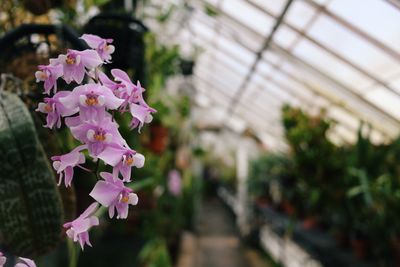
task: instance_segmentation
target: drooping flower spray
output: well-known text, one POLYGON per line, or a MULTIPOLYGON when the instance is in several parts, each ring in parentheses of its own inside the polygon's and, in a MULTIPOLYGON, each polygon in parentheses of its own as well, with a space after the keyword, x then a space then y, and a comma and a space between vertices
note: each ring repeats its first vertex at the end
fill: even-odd
POLYGON ((143 97, 145 89, 141 87, 140 83, 134 84, 123 70, 115 69, 111 71, 113 80, 101 71, 101 65, 110 63, 111 55, 115 49, 111 39, 105 39, 89 34, 85 34, 81 37, 91 49, 80 51, 69 49, 66 54, 50 60, 50 65, 41 65, 35 75, 38 82, 44 82, 44 91, 49 97, 44 98, 44 102, 39 104, 37 110, 47 115, 45 128, 60 128, 63 122, 70 130, 74 138, 82 143, 70 152, 64 155, 52 156, 53 166, 59 176, 59 185, 71 186, 75 167, 86 168, 82 166, 85 162, 83 151, 87 150, 90 157, 95 161, 101 160, 114 168, 112 173, 103 172, 99 175, 103 179, 97 182, 90 194, 95 201, 79 216, 74 220, 64 224, 68 237, 81 245, 82 250, 85 244, 91 246, 88 232, 91 227, 98 225, 99 221, 95 214, 100 204, 108 208, 110 219, 116 214, 117 219, 127 218, 129 206, 138 204, 138 196, 124 184, 131 181, 131 167, 141 168, 144 164, 145 159, 143 155, 130 148, 118 130, 119 126, 113 116, 114 112, 129 113, 132 119, 129 125, 131 129, 138 128, 139 132, 143 125, 152 121, 152 113, 157 112, 152 108, 148 106, 143 97), (78 85, 71 91, 58 91, 57 79, 62 79, 68 84, 73 82, 78 85), (87 76, 88 83, 84 83, 87 76))

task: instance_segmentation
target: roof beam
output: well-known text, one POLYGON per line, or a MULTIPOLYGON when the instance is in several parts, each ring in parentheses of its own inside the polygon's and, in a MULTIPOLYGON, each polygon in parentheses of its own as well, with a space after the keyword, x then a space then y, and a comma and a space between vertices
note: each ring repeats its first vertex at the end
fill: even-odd
MULTIPOLYGON (((302 81, 298 78, 285 71, 281 70, 281 66, 275 64, 263 58, 264 62, 268 63, 270 65, 276 70, 288 77, 288 79, 293 81, 297 83, 307 90, 325 99, 330 103, 335 106, 346 111, 354 114, 358 119, 362 120, 366 120, 365 116, 359 113, 357 110, 350 108, 350 106, 344 105, 342 101, 338 101, 327 94, 318 90, 309 84, 302 81)), ((285 86, 278 82, 270 75, 263 78, 267 81, 273 83, 283 89, 301 102, 304 102, 306 108, 310 105, 315 105, 315 103, 302 99, 295 93, 291 94, 291 92, 295 92, 295 89, 289 89, 289 87, 285 86)), ((245 63, 236 55, 226 50, 223 49, 218 51, 225 54, 229 57, 241 64, 245 63)), ((340 123, 348 129, 354 131, 358 130, 346 123, 341 121, 340 123)), ((391 138, 391 137, 387 135, 386 130, 374 127, 379 131, 385 136, 391 138)), ((249 49, 247 47, 242 45, 245 49, 249 49)), ((205 37, 201 35, 197 35, 203 38, 205 37)))
MULTIPOLYGON (((316 75, 334 86, 337 90, 342 91, 349 94, 353 98, 361 103, 365 105, 377 115, 396 126, 396 127, 400 126, 400 120, 383 110, 379 107, 375 105, 363 98, 360 94, 356 93, 351 90, 346 86, 339 81, 327 75, 315 67, 294 55, 287 51, 283 48, 276 44, 272 44, 271 49, 275 52, 288 60, 298 66, 301 66, 302 69, 306 69, 310 74, 316 75)), ((379 129, 387 129, 381 125, 380 122, 374 123, 381 128, 379 129)))
POLYGON ((363 31, 347 21, 329 10, 325 7, 311 0, 304 0, 302 1, 323 13, 324 14, 329 17, 337 23, 348 29, 358 36, 372 44, 386 53, 392 57, 399 62, 400 62, 400 54, 382 42, 373 37, 369 34, 363 31))
MULTIPOLYGON (((393 121, 398 121, 398 119, 394 117, 389 113, 383 110, 377 106, 373 103, 370 102, 365 99, 359 94, 356 93, 352 90, 338 82, 336 85, 338 87, 343 91, 345 91, 349 93, 354 98, 359 101, 360 101, 366 106, 374 110, 379 115, 385 117, 390 120, 393 121)), ((240 45, 249 51, 256 52, 241 42, 236 42, 240 45)), ((239 24, 246 29, 251 32, 253 31, 252 29, 240 23, 235 21, 235 23, 239 24)), ((378 127, 375 128, 378 129, 384 133, 388 132, 387 131, 387 128, 378 127)), ((329 76, 321 72, 326 78, 332 82, 332 81, 336 81, 329 76)), ((229 35, 224 34, 224 36, 234 40, 235 41, 239 41, 235 38, 229 35)), ((311 65, 303 60, 298 58, 297 57, 298 60, 307 65, 311 65)), ((364 115, 359 118, 364 120, 369 121, 364 115)), ((276 44, 275 45, 281 49, 285 50, 287 52, 292 56, 290 53, 283 48, 276 44)), ((228 15, 224 14, 226 15, 224 16, 230 16, 228 15)), ((343 106, 343 104, 340 105, 343 106)), ((392 134, 391 137, 393 137, 392 134)))
MULTIPOLYGON (((281 67, 273 63, 268 61, 264 57, 263 61, 284 75, 290 80, 300 85, 299 87, 325 99, 329 103, 341 109, 343 109, 351 113, 355 113, 343 106, 342 102, 338 102, 330 98, 326 95, 317 90, 308 84, 306 84, 290 74, 286 72, 281 70, 281 67)), ((282 84, 274 79, 272 75, 268 75, 263 78, 268 82, 270 82, 281 88, 302 103, 304 103, 305 110, 315 105, 315 101, 306 99, 296 92, 297 90, 282 84)), ((244 64, 244 62, 234 54, 226 50, 216 50, 224 54, 236 61, 240 64, 244 64)), ((355 128, 351 125, 344 121, 339 121, 333 117, 331 118, 338 122, 350 131, 357 132, 357 128, 355 128)), ((363 117, 358 116, 356 112, 356 118, 361 119, 363 117)), ((381 132, 381 134, 388 136, 385 132, 381 132)), ((260 89, 264 89, 264 87, 256 87, 260 89)), ((319 108, 324 108, 326 107, 319 106, 319 108)), ((202 34, 198 36, 203 37, 202 34)))
MULTIPOLYGON (((252 112, 258 115, 260 115, 260 113, 264 114, 266 113, 270 113, 271 110, 265 109, 265 107, 257 105, 252 105, 254 104, 247 106, 243 106, 245 105, 241 103, 241 105, 250 110, 252 110, 252 112)), ((232 96, 227 94, 222 88, 215 86, 215 84, 211 82, 207 79, 203 77, 201 76, 203 75, 196 75, 196 77, 200 79, 205 83, 206 83, 213 88, 219 91, 230 100, 232 99, 232 96)), ((225 87, 224 86, 217 82, 217 86, 218 84, 223 87, 225 87)), ((273 120, 269 120, 270 123, 274 122, 273 120)), ((266 119, 264 116, 263 119, 266 119)), ((278 113, 273 113, 276 114, 278 113)))
MULTIPOLYGON (((262 129, 262 131, 266 133, 270 136, 277 140, 279 140, 279 142, 283 142, 283 134, 272 131, 271 129, 275 129, 271 127, 270 128, 262 129)), ((216 89, 215 89, 218 93, 226 97, 230 97, 228 96, 226 96, 223 91, 216 89)), ((234 114, 239 118, 245 120, 247 123, 247 119, 246 118, 239 114, 234 114)), ((203 79, 199 77, 199 78, 203 83, 207 83, 207 80, 203 79)), ((205 93, 208 93, 204 90, 200 89, 199 90, 205 93)), ((216 101, 212 99, 211 99, 214 103, 216 101)), ((226 121, 228 120, 223 120, 226 121)))
MULTIPOLYGON (((370 72, 363 68, 357 65, 353 62, 349 60, 335 51, 322 44, 322 43, 311 37, 306 34, 304 30, 299 29, 284 21, 282 24, 301 36, 303 38, 329 54, 343 63, 344 63, 357 71, 372 80, 376 83, 384 87, 391 92, 395 94, 400 96, 400 93, 384 81, 374 75, 370 72)), ((266 14, 271 17, 276 18, 272 13, 266 10, 259 5, 250 1, 248 3, 262 12, 266 14)))
MULTIPOLYGON (((262 85, 258 83, 252 83, 254 84, 254 88, 261 92, 261 91, 266 93, 267 91, 270 95, 268 96, 270 96, 282 103, 285 103, 290 102, 290 99, 283 97, 275 92, 275 91, 272 90, 271 91, 269 86, 264 84, 265 85, 262 85)), ((218 65, 225 69, 225 68, 228 69, 229 67, 224 63, 220 61, 215 62, 215 65, 218 65)), ((210 70, 208 70, 209 73, 218 80, 219 80, 219 76, 217 76, 210 70)), ((289 97, 292 96, 289 92, 284 91, 289 97)), ((297 101, 301 101, 299 99, 295 98, 297 101)))
POLYGON ((240 99, 243 93, 247 90, 248 86, 248 83, 250 80, 255 71, 258 64, 262 58, 262 56, 263 52, 267 50, 269 48, 270 44, 272 41, 275 34, 279 28, 290 7, 293 2, 293 0, 287 0, 287 1, 280 15, 277 19, 270 33, 266 39, 261 49, 257 52, 256 57, 256 59, 250 68, 242 83, 239 87, 237 92, 238 92, 234 97, 231 102, 228 111, 227 109, 227 113, 229 113, 234 110, 235 106, 240 99))

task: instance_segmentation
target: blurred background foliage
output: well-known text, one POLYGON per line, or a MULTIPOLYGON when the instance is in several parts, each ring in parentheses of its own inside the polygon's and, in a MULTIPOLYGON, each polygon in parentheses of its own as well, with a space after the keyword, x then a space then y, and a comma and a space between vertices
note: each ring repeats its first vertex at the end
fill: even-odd
POLYGON ((248 188, 254 202, 260 206, 269 206, 286 213, 298 221, 302 221, 305 228, 319 228, 331 232, 340 245, 351 246, 359 258, 369 257, 374 259, 382 266, 388 266, 398 253, 399 227, 395 221, 399 220, 400 208, 400 170, 397 161, 400 150, 400 138, 387 144, 375 145, 369 140, 369 126, 361 123, 359 128, 358 141, 353 145, 338 147, 329 141, 327 134, 334 122, 325 118, 323 110, 317 115, 309 115, 301 109, 289 106, 284 106, 282 112, 282 120, 287 141, 290 146, 290 154, 286 155, 278 154, 267 154, 252 162, 248 188))

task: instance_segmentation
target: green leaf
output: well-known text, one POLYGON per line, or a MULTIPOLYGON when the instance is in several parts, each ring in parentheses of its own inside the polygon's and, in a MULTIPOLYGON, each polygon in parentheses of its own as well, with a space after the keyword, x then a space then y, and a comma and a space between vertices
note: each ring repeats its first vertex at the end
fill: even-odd
POLYGON ((209 5, 208 3, 204 5, 204 11, 208 16, 215 17, 219 15, 219 13, 217 9, 218 8, 216 8, 210 4, 209 5))
POLYGON ((0 104, 0 181, 0 231, 2 235, 3 245, 9 249, 13 254, 31 258, 46 253, 59 242, 61 233, 63 217, 63 209, 59 193, 56 184, 54 175, 37 135, 31 116, 24 103, 15 95, 3 92, 0 104))
POLYGON ((362 193, 363 193, 363 189, 362 186, 356 186, 347 191, 347 196, 350 198, 352 198, 362 193))

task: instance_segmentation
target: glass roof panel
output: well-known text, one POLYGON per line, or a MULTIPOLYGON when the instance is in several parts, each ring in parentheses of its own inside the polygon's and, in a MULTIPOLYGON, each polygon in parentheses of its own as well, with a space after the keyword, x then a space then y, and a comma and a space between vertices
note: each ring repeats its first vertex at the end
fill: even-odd
MULTIPOLYGON (((381 50, 378 49, 374 46, 357 36, 347 29, 338 24, 327 16, 320 16, 310 29, 308 32, 309 35, 319 41, 326 46, 342 55, 347 59, 359 66, 369 71, 383 79, 395 71, 400 70, 395 60, 381 50)), ((383 33, 387 29, 381 30, 383 33)))
POLYGON ((247 66, 244 64, 240 64, 233 58, 228 56, 220 50, 214 50, 213 57, 212 61, 213 60, 216 63, 220 63, 226 66, 227 67, 231 68, 236 72, 239 74, 244 75, 242 76, 246 75, 249 69, 249 66, 247 66))
MULTIPOLYGON (((260 130, 260 127, 266 129, 263 126, 263 124, 267 123, 268 120, 262 117, 262 113, 255 113, 250 111, 244 107, 243 106, 239 106, 235 109, 234 114, 236 114, 238 116, 245 118, 249 123, 252 126, 258 125, 259 127, 258 127, 260 130)), ((274 133, 275 134, 273 135, 280 136, 273 131, 270 131, 270 133, 274 133)))
POLYGON ((249 28, 228 16, 229 15, 220 15, 215 19, 221 24, 218 24, 222 27, 218 30, 225 34, 231 36, 235 40, 240 43, 245 44, 245 46, 250 48, 254 51, 257 51, 261 49, 263 43, 264 37, 260 34, 254 31, 250 31, 249 28))
POLYGON ((258 88, 266 92, 270 95, 274 95, 275 96, 279 99, 284 102, 289 102, 295 99, 289 95, 286 91, 272 83, 269 83, 264 81, 264 83, 258 83, 258 88))
POLYGON ((317 112, 322 106, 327 108, 327 116, 339 122, 331 136, 337 140, 354 141, 360 118, 369 122, 375 127, 374 140, 384 140, 388 135, 394 137, 399 133, 400 119, 400 97, 390 92, 392 87, 400 93, 400 56, 396 58, 396 50, 400 55, 400 46, 397 41, 400 37, 400 33, 395 26, 399 23, 400 12, 382 0, 366 0, 362 5, 356 0, 314 0, 294 1, 267 50, 262 52, 262 59, 256 67, 243 91, 238 91, 257 57, 257 53, 282 10, 287 0, 205 0, 219 10, 217 17, 205 15, 202 1, 194 1, 195 11, 191 13, 189 27, 184 27, 178 38, 183 42, 189 42, 202 45, 206 50, 197 58, 194 79, 203 92, 226 111, 230 110, 235 96, 241 96, 233 107, 235 116, 247 124, 234 130, 250 127, 254 130, 267 132, 269 123, 275 127, 272 136, 276 147, 287 146, 279 138, 283 138, 275 128, 279 128, 281 105, 286 102, 301 106, 310 112, 317 112), (314 2, 327 5, 328 11, 319 8, 314 2), (303 32, 307 36, 299 37, 303 32), (364 32, 371 36, 363 36, 364 32), (386 52, 385 45, 390 49, 386 52))
POLYGON ((236 55, 241 61, 250 66, 255 60, 256 59, 256 55, 242 46, 238 44, 233 41, 228 39, 223 36, 220 35, 216 40, 216 44, 218 45, 219 49, 223 49, 228 50, 229 53, 232 54, 236 55))
POLYGON ((315 13, 315 9, 309 5, 305 4, 301 1, 295 1, 290 8, 286 17, 285 16, 285 21, 286 21, 292 25, 296 26, 301 29, 305 27, 310 21, 314 15, 315 13))
POLYGON ((276 99, 272 98, 267 95, 263 94, 258 94, 256 98, 245 97, 240 100, 242 106, 254 106, 258 108, 256 109, 260 109, 259 112, 255 111, 258 113, 263 113, 267 112, 271 114, 278 114, 281 106, 282 102, 276 101, 276 99))
POLYGON ((260 35, 266 36, 271 30, 274 24, 274 20, 269 17, 265 16, 265 14, 249 5, 245 1, 239 0, 230 0, 228 1, 223 1, 221 6, 222 10, 237 20, 258 32, 260 35))
POLYGON ((398 74, 391 77, 389 85, 399 92, 400 92, 400 73, 398 73, 398 74))
MULTIPOLYGON (((226 97, 218 91, 216 90, 212 90, 213 94, 218 97, 214 97, 210 100, 214 103, 213 107, 216 104, 223 109, 226 109, 228 105, 227 106, 228 101, 225 100, 226 97)), ((197 84, 198 90, 206 94, 206 95, 209 94, 210 90, 208 86, 207 88, 207 85, 199 80, 199 81, 197 84)))
POLYGON ((278 122, 273 124, 268 120, 256 114, 252 113, 249 112, 242 107, 239 107, 235 112, 236 116, 239 116, 249 122, 249 126, 256 131, 263 131, 268 133, 272 136, 277 139, 282 140, 283 134, 283 130, 281 126, 278 122))
POLYGON ((256 74, 262 76, 268 75, 272 73, 273 68, 272 66, 264 61, 260 61, 257 66, 255 70, 256 74))
POLYGON ((381 0, 363 0, 361 5, 359 0, 334 0, 327 6, 329 10, 335 13, 352 24, 373 36, 377 39, 384 42, 400 53, 399 38, 400 40, 400 33, 397 26, 399 22, 399 11, 389 4, 381 0))
POLYGON ((299 36, 300 35, 296 33, 287 27, 282 25, 278 30, 275 35, 274 37, 274 41, 281 46, 287 49, 288 49, 291 47, 295 40, 297 40, 299 36))
POLYGON ((228 78, 227 79, 228 75, 220 75, 223 77, 217 77, 207 69, 204 69, 196 68, 195 73, 195 75, 197 75, 210 83, 210 85, 216 84, 228 95, 232 96, 234 95, 238 85, 228 78))
POLYGON ((375 89, 367 93, 366 96, 370 101, 372 101, 385 110, 397 118, 400 119, 400 97, 390 92, 389 92, 380 86, 375 89))
POLYGON ((190 28, 193 32, 194 34, 198 34, 202 36, 204 38, 208 40, 210 40, 214 38, 215 34, 214 29, 213 29, 207 25, 197 20, 193 19, 191 20, 190 21, 190 28))
POLYGON ((362 92, 364 88, 371 84, 372 80, 363 75, 356 71, 352 68, 340 61, 335 58, 310 42, 303 39, 295 48, 292 52, 296 55, 306 62, 307 62, 334 78, 340 80, 355 91, 362 92))
MULTIPOLYGON (((311 102, 313 102, 314 99, 315 101, 315 94, 304 86, 303 84, 300 84, 295 81, 291 79, 281 71, 276 71, 278 72, 275 72, 272 79, 282 86, 282 88, 291 88, 286 90, 292 90, 297 96, 307 100, 311 102)), ((285 70, 287 64, 283 64, 281 69, 285 70)))
POLYGON ((251 0, 249 1, 257 4, 266 10, 270 11, 272 13, 276 16, 280 16, 279 15, 282 11, 286 2, 286 0, 251 0))
POLYGON ((392 136, 397 135, 398 124, 386 117, 382 112, 378 112, 365 103, 361 102, 359 99, 345 91, 339 87, 322 79, 316 75, 313 75, 313 73, 308 72, 301 68, 294 65, 289 65, 291 74, 297 77, 297 79, 302 80, 306 84, 319 92, 326 97, 330 99, 335 103, 340 106, 346 106, 346 108, 351 110, 356 116, 361 118, 367 121, 373 122, 374 125, 387 132, 392 136))
POLYGON ((339 124, 333 127, 333 131, 335 132, 348 143, 355 143, 356 141, 356 133, 348 130, 348 129, 339 124))
POLYGON ((274 53, 269 50, 267 50, 267 51, 263 53, 263 58, 275 64, 278 64, 284 62, 284 60, 278 56, 278 55, 274 53))
POLYGON ((344 123, 352 128, 352 129, 357 130, 359 126, 360 122, 360 120, 344 110, 340 108, 336 107, 332 106, 334 107, 330 107, 327 111, 327 115, 328 115, 338 122, 340 123, 344 123))

